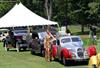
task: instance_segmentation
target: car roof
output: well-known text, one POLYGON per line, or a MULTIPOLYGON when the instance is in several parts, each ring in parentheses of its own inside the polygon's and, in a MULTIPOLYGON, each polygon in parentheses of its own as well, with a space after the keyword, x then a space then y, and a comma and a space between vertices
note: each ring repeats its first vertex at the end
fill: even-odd
POLYGON ((80 36, 65 36, 61 37, 58 37, 62 39, 63 38, 72 38, 76 37, 80 38, 80 36))
POLYGON ((20 31, 18 32, 24 31, 28 32, 28 30, 12 30, 12 32, 17 32, 20 31))
POLYGON ((29 31, 27 30, 11 30, 14 31, 29 31))

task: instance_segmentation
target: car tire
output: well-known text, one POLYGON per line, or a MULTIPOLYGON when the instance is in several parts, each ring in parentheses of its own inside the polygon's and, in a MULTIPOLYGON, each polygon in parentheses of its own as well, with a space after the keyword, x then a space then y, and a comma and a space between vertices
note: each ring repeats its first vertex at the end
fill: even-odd
POLYGON ((9 48, 5 47, 5 51, 9 51, 9 48))
POLYGON ((31 54, 34 55, 35 55, 35 51, 31 50, 31 54))
POLYGON ((62 56, 62 59, 61 59, 64 66, 66 66, 66 60, 64 56, 62 56))
POLYGON ((63 55, 62 60, 62 62, 64 66, 70 66, 71 65, 71 61, 70 60, 66 60, 66 59, 63 55))
POLYGON ((7 44, 5 44, 5 51, 9 51, 9 48, 7 48, 7 44))
POLYGON ((27 47, 23 47, 23 50, 26 51, 27 47))
POLYGON ((45 55, 45 51, 41 45, 40 53, 43 58, 45 55))
POLYGON ((43 49, 41 53, 42 57, 45 57, 45 51, 43 49))

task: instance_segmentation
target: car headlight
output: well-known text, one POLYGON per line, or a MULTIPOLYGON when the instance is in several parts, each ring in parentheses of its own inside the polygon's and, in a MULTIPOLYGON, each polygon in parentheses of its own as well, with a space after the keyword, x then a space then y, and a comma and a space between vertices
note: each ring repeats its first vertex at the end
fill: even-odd
POLYGON ((84 52, 85 56, 88 56, 88 51, 86 49, 84 52))
POLYGON ((23 36, 23 40, 26 40, 26 36, 23 36))
POLYGON ((72 58, 76 58, 76 56, 73 52, 72 54, 72 58))

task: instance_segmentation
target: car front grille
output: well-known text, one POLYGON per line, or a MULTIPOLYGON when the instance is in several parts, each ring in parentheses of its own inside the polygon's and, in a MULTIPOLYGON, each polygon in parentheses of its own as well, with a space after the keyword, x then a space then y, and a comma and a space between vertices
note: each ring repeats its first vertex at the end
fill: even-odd
POLYGON ((78 55, 81 59, 84 55, 83 54, 83 52, 77 52, 78 55))

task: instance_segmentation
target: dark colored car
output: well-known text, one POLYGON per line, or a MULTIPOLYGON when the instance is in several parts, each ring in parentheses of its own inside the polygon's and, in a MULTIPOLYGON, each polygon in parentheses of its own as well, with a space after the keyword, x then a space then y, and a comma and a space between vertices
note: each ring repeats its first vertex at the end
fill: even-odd
POLYGON ((31 53, 34 54, 38 53, 42 55, 44 55, 44 39, 46 35, 46 32, 44 31, 33 31, 32 34, 32 38, 29 42, 29 45, 31 49, 31 53))
POLYGON ((11 30, 11 35, 7 36, 4 41, 4 46, 6 51, 7 51, 11 48, 16 48, 16 49, 18 52, 22 49, 26 50, 28 47, 27 40, 27 36, 28 38, 29 34, 27 30, 13 30, 12 32, 11 30))

